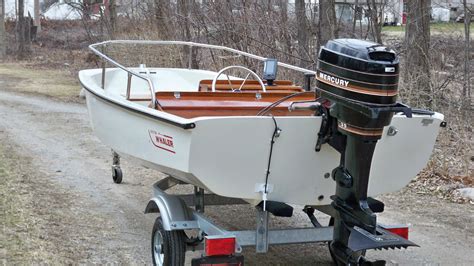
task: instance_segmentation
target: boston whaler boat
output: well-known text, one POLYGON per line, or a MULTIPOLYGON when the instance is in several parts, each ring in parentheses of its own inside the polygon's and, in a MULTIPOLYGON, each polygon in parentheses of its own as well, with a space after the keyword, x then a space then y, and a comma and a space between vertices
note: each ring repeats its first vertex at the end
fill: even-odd
POLYGON ((396 52, 375 43, 351 39, 330 40, 320 51, 317 72, 221 46, 175 41, 108 41, 91 45, 90 49, 103 60, 103 68, 80 71, 79 78, 84 89, 93 129, 100 140, 113 149, 113 177, 115 182, 121 183, 120 156, 126 156, 170 176, 154 184, 154 196, 146 207, 146 213, 159 212, 152 235, 153 263, 160 265, 183 265, 186 250, 204 248, 203 256, 193 260, 193 265, 226 263, 243 265, 242 246, 255 246, 258 253, 265 253, 271 244, 328 242, 333 260, 340 265, 370 263, 364 256, 367 249, 398 248, 416 245, 407 239, 408 227, 390 228, 377 224, 375 213, 383 211, 383 203, 371 197, 399 190, 421 171, 428 161, 440 127, 445 125, 442 114, 424 110, 417 110, 397 102, 399 64, 396 52), (260 62, 262 71, 261 76, 247 66, 231 65, 216 71, 186 68, 126 67, 105 53, 106 48, 115 45, 141 45, 153 45, 158 49, 169 46, 225 52, 260 62), (203 215, 205 205, 244 204, 255 204, 257 212, 257 230, 229 231, 218 227, 203 215), (268 229, 269 215, 291 217, 294 209, 290 204, 303 206, 314 227, 289 229, 268 229), (195 185, 195 193, 190 195, 171 195, 163 191, 180 183, 195 185), (278 69, 299 73, 304 79, 304 86, 299 86, 288 80, 278 79, 278 69), (321 226, 314 215, 315 209, 332 216, 330 226, 321 226), (185 233, 192 230, 199 232, 192 238, 185 233), (245 76, 231 75, 236 71, 245 76), (106 69, 106 63, 115 67, 106 69))

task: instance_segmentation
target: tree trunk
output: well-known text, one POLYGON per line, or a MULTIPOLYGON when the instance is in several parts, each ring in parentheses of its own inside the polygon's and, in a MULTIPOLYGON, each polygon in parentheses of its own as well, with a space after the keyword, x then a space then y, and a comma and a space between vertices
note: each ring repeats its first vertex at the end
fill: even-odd
POLYGON ((155 5, 154 10, 157 27, 159 31, 160 35, 161 38, 166 40, 170 38, 169 27, 169 22, 167 19, 168 16, 169 18, 170 6, 169 0, 154 0, 155 5))
MULTIPOLYGON (((178 23, 181 28, 181 34, 180 38, 185 41, 192 41, 191 25, 190 20, 190 11, 191 5, 193 0, 177 0, 177 6, 179 17, 178 23)), ((183 63, 189 67, 193 69, 198 69, 197 54, 196 48, 192 48, 184 45, 183 49, 184 59, 183 63)))
POLYGON ((319 1, 319 27, 318 49, 323 45, 325 45, 328 40, 332 39, 337 38, 338 35, 336 22, 335 5, 335 0, 326 0, 324 1, 319 1))
POLYGON ((36 33, 38 33, 41 29, 40 11, 40 9, 39 0, 34 0, 34 26, 36 26, 36 33))
POLYGON ((467 106, 471 105, 471 96, 470 73, 471 75, 470 66, 470 26, 471 22, 472 12, 468 7, 467 0, 463 0, 464 12, 464 25, 465 39, 465 43, 464 70, 463 97, 464 101, 464 105, 467 106))
POLYGON ((369 26, 371 30, 372 39, 376 42, 382 44, 381 29, 382 31, 383 20, 379 17, 382 16, 382 9, 383 9, 382 4, 382 2, 378 8, 377 5, 376 0, 367 0, 367 4, 369 13, 369 26))
POLYGON ((5 14, 5 2, 4 0, 0 0, 0 60, 4 60, 6 56, 6 39, 5 22, 5 18, 4 20, 5 14))
MULTIPOLYGON (((279 4, 280 9, 280 13, 282 25, 281 30, 281 35, 283 39, 284 50, 290 53, 292 53, 291 36, 288 29, 289 22, 288 15, 288 0, 279 0, 278 4, 279 4)), ((244 18, 247 19, 247 17, 244 13, 244 18)))
POLYGON ((109 0, 109 12, 110 30, 110 37, 113 39, 115 39, 116 28, 117 24, 117 15, 116 4, 116 0, 109 0))
POLYGON ((356 23, 357 19, 360 15, 359 12, 360 8, 359 5, 358 0, 355 0, 354 7, 353 17, 352 24, 352 33, 356 38, 355 30, 356 32, 356 23))
POLYGON ((430 57, 429 53, 430 45, 430 16, 431 0, 411 0, 406 2, 407 19, 405 37, 406 57, 404 81, 406 87, 410 90, 414 90, 419 100, 418 104, 422 105, 425 107, 431 107, 433 103, 432 92, 432 88, 430 80, 430 57))
POLYGON ((24 0, 18 0, 18 12, 17 27, 16 25, 17 31, 17 38, 18 44, 17 55, 20 60, 25 58, 29 50, 27 37, 27 31, 31 30, 26 26, 29 24, 27 20, 24 15, 24 0))
POLYGON ((303 67, 305 66, 305 62, 303 59, 307 57, 308 52, 308 28, 307 24, 306 11, 305 0, 296 0, 295 3, 295 9, 297 24, 297 31, 298 49, 298 53, 301 59, 303 60, 300 60, 300 66, 303 67))

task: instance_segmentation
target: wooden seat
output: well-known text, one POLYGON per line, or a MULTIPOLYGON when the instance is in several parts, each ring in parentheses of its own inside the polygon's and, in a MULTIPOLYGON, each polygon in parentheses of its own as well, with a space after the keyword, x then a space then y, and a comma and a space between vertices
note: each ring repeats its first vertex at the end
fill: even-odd
MULTIPOLYGON (((299 92, 304 91, 302 87, 294 85, 291 81, 287 80, 275 80, 274 85, 265 87, 267 91, 286 91, 299 92)), ((216 91, 229 91, 234 89, 239 89, 242 84, 243 80, 230 80, 223 79, 225 80, 216 80, 216 91)), ((243 91, 262 91, 262 87, 257 80, 246 80, 244 84, 241 89, 243 91)), ((212 80, 201 80, 199 86, 199 91, 212 91, 211 87, 212 85, 212 80)))
MULTIPOLYGON (((183 117, 190 118, 204 116, 253 116, 258 114, 261 110, 286 96, 294 94, 292 91, 281 91, 261 92, 257 93, 253 92, 244 91, 242 92, 182 92, 178 93, 170 92, 157 92, 156 96, 163 110, 163 111, 183 117)), ((276 116, 302 116, 311 115, 313 111, 304 110, 290 111, 288 108, 292 102, 299 101, 310 101, 315 99, 314 92, 307 92, 290 98, 273 108, 270 113, 276 116)))

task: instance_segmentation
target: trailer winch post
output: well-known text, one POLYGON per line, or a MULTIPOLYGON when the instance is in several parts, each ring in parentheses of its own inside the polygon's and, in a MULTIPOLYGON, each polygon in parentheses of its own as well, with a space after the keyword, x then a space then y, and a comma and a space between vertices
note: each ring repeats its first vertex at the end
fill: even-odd
POLYGON ((195 210, 200 213, 204 213, 204 207, 205 203, 204 202, 204 198, 205 194, 204 193, 204 189, 194 186, 194 202, 195 210))
POLYGON ((259 253, 264 253, 268 252, 268 225, 269 215, 268 211, 264 211, 261 207, 257 207, 257 220, 256 241, 256 252, 259 253))

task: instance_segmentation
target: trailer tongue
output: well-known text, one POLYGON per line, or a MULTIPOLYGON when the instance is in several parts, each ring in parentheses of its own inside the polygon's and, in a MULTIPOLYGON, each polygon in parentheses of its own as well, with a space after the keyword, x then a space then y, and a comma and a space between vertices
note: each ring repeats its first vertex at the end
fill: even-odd
POLYGON ((332 171, 332 177, 336 183, 336 192, 331 205, 335 211, 333 240, 330 245, 331 254, 338 264, 359 263, 366 261, 359 251, 368 249, 387 248, 398 248, 411 246, 415 244, 399 236, 377 227, 376 216, 371 208, 368 196, 369 176, 374 152, 378 141, 382 137, 383 127, 390 125, 394 113, 401 112, 409 119, 412 115, 412 108, 396 102, 398 90, 399 59, 393 50, 378 44, 365 41, 349 39, 330 40, 320 51, 317 74, 317 92, 324 98, 329 100, 331 104, 321 111, 327 113, 319 138, 317 149, 326 142, 341 153, 340 165, 332 171))

